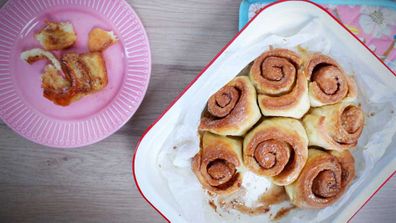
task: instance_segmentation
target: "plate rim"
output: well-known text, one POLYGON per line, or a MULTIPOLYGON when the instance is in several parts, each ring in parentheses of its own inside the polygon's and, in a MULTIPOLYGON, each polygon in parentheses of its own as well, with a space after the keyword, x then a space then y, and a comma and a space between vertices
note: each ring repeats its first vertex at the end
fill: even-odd
MULTIPOLYGON (((145 63, 147 70, 144 75, 145 79, 144 83, 140 89, 141 91, 141 95, 137 97, 133 107, 120 121, 106 129, 103 133, 79 143, 78 142, 74 143, 71 142, 73 137, 66 139, 68 143, 64 142, 56 142, 53 140, 41 140, 27 135, 20 130, 5 118, 1 111, 0 114, 0 119, 11 129, 16 133, 29 141, 52 148, 61 148, 66 149, 79 148, 94 144, 112 135, 127 123, 137 111, 142 103, 147 92, 151 77, 152 65, 152 60, 151 47, 146 30, 139 16, 130 4, 124 0, 117 0, 117 2, 113 2, 110 4, 119 4, 120 8, 126 9, 125 13, 131 13, 132 17, 131 21, 136 21, 136 26, 138 27, 135 32, 141 32, 143 45, 142 47, 147 54, 145 63)), ((121 95, 122 89, 127 89, 122 83, 119 90, 106 106, 87 116, 87 118, 81 119, 72 119, 68 120, 56 119, 43 114, 30 106, 29 104, 23 103, 24 106, 28 106, 33 113, 39 113, 43 119, 48 121, 50 123, 57 123, 61 128, 76 123, 81 128, 85 127, 83 122, 93 121, 92 117, 103 115, 102 113, 107 110, 114 100, 121 95)), ((77 0, 62 0, 49 7, 60 7, 64 6, 83 7, 89 5, 87 4, 77 3, 77 0)), ((10 4, 16 4, 17 0, 8 0, 0 9, 0 14, 3 14, 8 7, 14 7, 10 4)), ((128 75, 128 56, 125 60, 124 70, 122 74, 124 80, 128 75)), ((103 0, 91 0, 93 3, 98 1, 104 5, 103 0)), ((123 43, 122 47, 125 54, 126 52, 126 48, 123 43)), ((9 76, 13 75, 10 69, 9 76)), ((21 4, 27 4, 24 0, 21 4)), ((89 11, 93 8, 88 7, 89 11)), ((105 20, 110 18, 104 17, 105 20)), ((10 63, 6 66, 10 67, 10 63)), ((17 94, 19 99, 21 96, 17 94)))
MULTIPOLYGON (((199 73, 181 92, 178 96, 175 97, 165 109, 157 118, 155 121, 150 124, 148 128, 144 131, 142 135, 137 142, 132 159, 131 165, 132 169, 132 177, 140 194, 150 206, 160 214, 166 221, 171 222, 169 218, 156 207, 146 196, 143 192, 139 185, 135 172, 136 168, 135 163, 136 158, 139 148, 140 144, 153 127, 162 119, 165 115, 179 100, 189 89, 223 53, 239 36, 263 11, 275 5, 287 2, 303 2, 311 4, 315 6, 328 15, 362 45, 380 62, 396 77, 396 73, 391 70, 389 66, 388 66, 372 51, 356 36, 343 24, 323 7, 317 3, 307 0, 281 0, 270 3, 263 8, 241 29, 237 33, 216 55, 199 73)), ((381 182, 381 181, 378 182, 375 190, 371 191, 368 195, 366 200, 362 203, 358 204, 358 208, 352 213, 347 221, 348 222, 354 217, 383 186, 396 174, 396 170, 394 170, 389 176, 385 177, 385 180, 381 182)))

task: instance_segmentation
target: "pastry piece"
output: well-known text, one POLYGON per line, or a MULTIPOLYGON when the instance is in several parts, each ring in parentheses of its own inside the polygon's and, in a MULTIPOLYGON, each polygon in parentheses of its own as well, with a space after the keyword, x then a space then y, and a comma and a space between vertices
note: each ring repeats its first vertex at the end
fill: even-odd
POLYGON ((312 109, 310 113, 303 118, 303 123, 306 129, 309 140, 309 145, 322 147, 326 149, 337 150, 341 151, 355 147, 362 132, 364 125, 364 115, 360 107, 350 103, 338 103, 340 104, 330 105, 312 109))
POLYGON ((303 126, 299 121, 291 118, 273 118, 265 120, 248 133, 245 138, 243 144, 243 158, 245 166, 255 173, 259 175, 270 177, 275 185, 287 185, 296 180, 302 169, 305 164, 308 154, 308 139, 303 126))
POLYGON ((76 53, 67 53, 63 55, 60 61, 50 52, 37 48, 22 52, 21 58, 30 64, 42 59, 46 59, 52 63, 47 65, 46 66, 42 74, 42 80, 43 96, 59 105, 66 106, 73 102, 78 100, 83 96, 103 89, 107 85, 108 80, 105 62, 100 52, 86 53, 80 55, 76 53))
MULTIPOLYGON (((55 72, 47 72, 52 70, 48 66, 42 76, 43 84, 42 82, 42 87, 44 91, 44 96, 55 103, 59 105, 66 106, 75 101, 79 100, 84 96, 89 94, 93 92, 93 86, 91 86, 91 68, 82 60, 80 55, 76 53, 71 52, 63 55, 61 59, 61 63, 63 74, 64 72, 65 77, 61 80, 60 74, 56 75, 55 72), (70 82, 69 87, 59 89, 58 87, 54 87, 54 84, 62 80, 70 82)), ((88 55, 83 57, 87 60, 89 60, 85 57, 91 57, 88 55)))
POLYGON ((22 60, 26 61, 27 63, 31 64, 39 60, 47 59, 54 67, 56 70, 61 71, 61 66, 59 61, 51 52, 38 48, 33 48, 33 49, 22 52, 20 56, 22 60))
POLYGON ((193 171, 204 188, 212 192, 219 194, 229 194, 239 189, 242 181, 242 176, 238 169, 242 164, 242 144, 240 140, 230 138, 223 136, 219 136, 208 132, 204 132, 201 143, 202 147, 199 153, 193 158, 192 165, 193 171))
POLYGON ((260 119, 261 115, 256 100, 256 92, 248 77, 244 76, 240 76, 235 78, 209 98, 206 111, 205 110, 199 126, 199 131, 209 131, 221 135, 226 135, 239 136, 243 135, 260 119))
POLYGON ((326 152, 316 149, 312 149, 310 148, 307 162, 300 175, 295 182, 285 187, 287 193, 292 203, 297 206, 303 208, 323 208, 329 206, 339 199, 346 190, 355 176, 355 172, 354 159, 351 153, 348 151, 337 152, 337 151, 326 152))
POLYGON ((306 75, 309 80, 309 94, 311 106, 316 107, 332 104, 338 103, 345 99, 348 101, 352 101, 356 98, 357 94, 357 88, 354 79, 351 77, 347 76, 339 64, 333 59, 325 55, 319 54, 316 53, 310 56, 304 70, 306 75))
POLYGON ((108 81, 107 73, 106 68, 105 62, 100 52, 94 52, 92 53, 87 53, 81 54, 79 59, 81 63, 83 63, 87 69, 90 80, 90 84, 92 92, 93 91, 98 91, 102 89, 107 85, 108 81))
POLYGON ((43 96, 48 99, 59 105, 66 106, 70 104, 70 103, 79 99, 84 95, 76 91, 72 87, 72 81, 62 76, 61 73, 52 65, 50 64, 45 67, 41 77, 42 79, 43 96))
POLYGON ((88 48, 90 52, 102 51, 104 50, 113 44, 117 42, 117 38, 116 37, 112 31, 106 31, 102 29, 98 28, 93 28, 89 33, 88 44, 88 48))
POLYGON ((67 78, 72 81, 72 86, 74 90, 82 93, 89 93, 91 90, 90 78, 89 73, 88 66, 87 68, 86 64, 81 62, 79 54, 71 52, 63 55, 61 61, 62 68, 67 78))
POLYGON ((68 48, 74 45, 77 39, 76 33, 74 32, 73 25, 69 22, 47 22, 47 25, 34 36, 46 50, 60 50, 68 48))
POLYGON ((249 74, 251 80, 256 88, 259 95, 258 98, 258 102, 262 113, 266 116, 278 116, 300 118, 309 110, 310 106, 307 81, 305 75, 299 70, 303 60, 294 52, 286 49, 273 49, 264 53, 254 61, 249 74))
POLYGON ((59 72, 52 64, 49 64, 45 66, 44 71, 42 75, 42 84, 43 88, 51 88, 58 91, 62 91, 71 87, 71 85, 70 81, 63 77, 59 72))

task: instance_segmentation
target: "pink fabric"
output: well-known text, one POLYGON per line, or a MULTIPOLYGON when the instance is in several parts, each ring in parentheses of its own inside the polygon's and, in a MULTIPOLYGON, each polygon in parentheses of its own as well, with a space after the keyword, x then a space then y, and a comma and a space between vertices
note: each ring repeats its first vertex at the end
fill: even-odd
MULTIPOLYGON (((360 6, 338 5, 321 5, 325 8, 345 25, 357 36, 378 56, 396 73, 396 51, 395 47, 396 35, 396 10, 386 8, 371 6, 360 6)), ((265 4, 252 4, 249 9, 249 19, 261 8, 265 6, 265 4)))
POLYGON ((395 41, 396 29, 396 11, 389 9, 370 6, 345 6, 347 5, 333 6, 325 5, 326 8, 343 23, 356 35, 373 51, 382 59, 396 71, 396 65, 395 67, 396 59, 395 41))

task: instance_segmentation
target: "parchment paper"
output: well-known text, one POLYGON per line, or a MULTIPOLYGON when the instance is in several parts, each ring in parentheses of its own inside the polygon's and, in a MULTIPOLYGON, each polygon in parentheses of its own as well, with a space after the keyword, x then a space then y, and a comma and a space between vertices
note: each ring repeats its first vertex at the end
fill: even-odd
MULTIPOLYGON (((354 55, 349 55, 341 45, 331 44, 318 21, 312 20, 296 34, 286 37, 275 35, 268 35, 257 40, 255 44, 243 47, 227 59, 233 61, 224 61, 225 66, 220 70, 224 72, 231 72, 236 75, 251 61, 268 49, 270 45, 274 47, 287 48, 297 51, 295 47, 299 45, 311 51, 321 52, 335 58, 343 67, 347 73, 354 76, 359 88, 359 100, 366 115, 365 126, 357 147, 353 152, 356 163, 357 176, 348 190, 338 202, 331 206, 321 210, 295 209, 279 222, 317 222, 329 220, 329 216, 333 215, 349 199, 350 195, 363 181, 370 170, 383 155, 391 142, 392 138, 396 131, 396 118, 394 114, 396 105, 396 89, 392 89, 378 80, 366 69, 358 65, 362 62, 357 60, 354 55)), ((158 163, 162 166, 161 173, 167 181, 170 190, 178 203, 179 210, 188 222, 271 222, 269 213, 254 217, 242 214, 236 211, 220 212, 221 216, 208 204, 208 196, 202 188, 191 169, 191 159, 199 150, 199 142, 197 130, 201 113, 205 106, 209 96, 219 89, 208 83, 206 87, 207 93, 204 97, 197 97, 197 100, 185 106, 185 110, 177 121, 177 125, 166 141, 158 158, 158 163)), ((270 182, 266 178, 257 176, 245 170, 240 170, 245 173, 242 186, 247 188, 248 192, 244 198, 248 205, 270 186, 270 182)), ((286 204, 281 204, 271 209, 272 214, 286 204)), ((222 86, 228 82, 224 81, 219 85, 222 86)))

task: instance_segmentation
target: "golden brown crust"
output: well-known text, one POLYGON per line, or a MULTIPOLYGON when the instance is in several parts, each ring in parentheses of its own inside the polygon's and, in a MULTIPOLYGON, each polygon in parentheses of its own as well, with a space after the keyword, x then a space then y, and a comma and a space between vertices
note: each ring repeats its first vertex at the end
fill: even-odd
POLYGON ((360 107, 350 103, 339 103, 341 104, 330 105, 312 109, 311 113, 304 117, 303 122, 308 134, 310 145, 315 146, 319 146, 327 149, 343 151, 355 147, 362 132, 364 125, 364 115, 360 107))
POLYGON ((311 55, 306 65, 304 70, 306 75, 310 82, 309 85, 309 92, 312 106, 316 107, 324 105, 334 104, 340 102, 350 94, 354 94, 354 92, 349 93, 349 91, 356 91, 352 82, 351 77, 347 76, 344 71, 341 67, 335 60, 328 56, 316 53, 311 55))
POLYGON ((113 32, 106 31, 100 28, 94 28, 89 32, 88 43, 88 48, 90 52, 99 52, 103 51, 117 41, 112 33, 113 32))
POLYGON ((333 151, 329 153, 319 150, 310 148, 308 159, 306 164, 297 180, 292 184, 286 186, 286 190, 292 203, 298 207, 307 208, 323 208, 332 204, 342 196, 355 176, 354 160, 352 154, 348 151, 339 152, 333 151))
POLYGON ((302 62, 301 58, 294 52, 286 49, 273 49, 264 53, 255 60, 251 68, 249 76, 260 95, 258 97, 259 106, 263 114, 269 116, 284 116, 289 117, 300 118, 309 110, 308 88, 306 79, 304 75, 300 70, 302 62))
POLYGON ((305 91, 307 86, 306 83, 305 77, 302 75, 297 75, 297 79, 295 85, 288 94, 277 96, 259 95, 259 103, 261 107, 265 107, 267 109, 275 110, 279 110, 291 108, 295 105, 296 105, 298 101, 297 99, 303 96, 304 92, 305 91))
POLYGON ((79 61, 79 55, 75 53, 68 53, 63 55, 61 59, 61 64, 63 72, 66 77, 62 77, 57 71, 52 71, 48 69, 45 70, 42 76, 42 80, 43 96, 57 104, 62 106, 66 106, 73 102, 78 100, 85 95, 89 93, 91 89, 90 84, 90 80, 88 75, 86 66, 79 61), (63 82, 68 82, 67 86, 61 88, 54 85, 56 83, 62 78, 63 82))
POLYGON ((87 93, 91 90, 90 79, 88 72, 89 72, 87 66, 83 63, 80 60, 80 56, 76 53, 71 52, 63 55, 61 61, 62 69, 67 77, 71 80, 73 89, 76 91, 83 93, 87 93))
POLYGON ((308 148, 308 140, 304 129, 299 121, 289 118, 274 118, 265 120, 247 134, 244 140, 243 152, 244 162, 245 166, 255 173, 261 175, 271 177, 273 182, 278 185, 286 185, 291 183, 297 178, 307 159, 308 148))
POLYGON ((53 65, 47 65, 45 68, 43 73, 41 77, 42 79, 42 87, 44 91, 43 92, 44 97, 45 97, 59 105, 66 105, 70 104, 71 98, 75 97, 74 96, 70 90, 71 84, 69 80, 64 77, 55 69, 53 65))
POLYGON ((247 130, 257 122, 261 116, 256 100, 256 93, 254 88, 247 77, 241 77, 243 76, 234 78, 234 79, 209 98, 207 108, 202 117, 199 127, 199 131, 208 131, 222 135, 230 135, 239 136, 245 134, 247 130))
POLYGON ((86 53, 80 55, 76 53, 67 53, 62 56, 61 63, 63 72, 65 77, 61 76, 56 70, 50 69, 46 69, 42 76, 43 84, 42 82, 43 96, 59 105, 66 106, 75 101, 79 100, 84 96, 102 89, 107 85, 108 81, 106 68, 104 60, 100 52, 95 52, 93 53, 86 53), (63 83, 65 87, 58 87, 54 85, 57 83, 63 83), (64 83, 68 82, 67 87, 64 83))
POLYGON ((36 38, 46 50, 59 50, 66 49, 74 45, 77 39, 76 35, 71 24, 67 22, 47 22, 46 26, 36 34, 36 38))
POLYGON ((212 192, 219 194, 228 194, 234 192, 241 186, 242 176, 238 171, 238 168, 242 165, 241 149, 241 142, 238 140, 212 134, 213 133, 205 132, 202 138, 202 147, 200 152, 193 157, 192 166, 193 171, 204 188, 212 192))
POLYGON ((98 91, 102 89, 106 86, 108 82, 108 78, 106 69, 106 65, 102 55, 100 52, 95 52, 91 53, 86 53, 80 54, 79 59, 79 61, 83 64, 84 64, 87 69, 87 72, 90 79, 90 85, 91 89, 93 92, 98 91))

